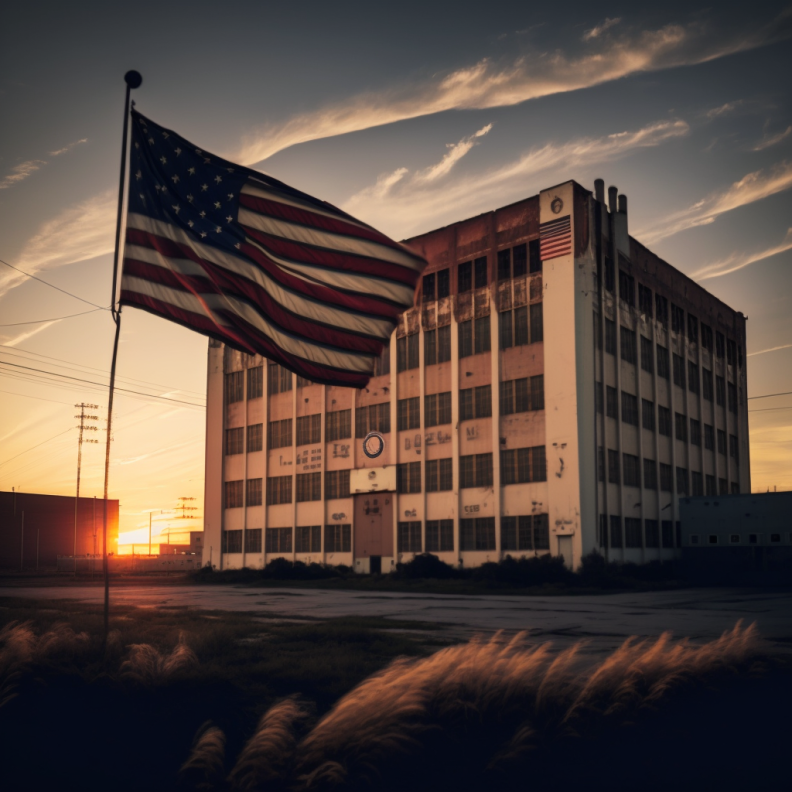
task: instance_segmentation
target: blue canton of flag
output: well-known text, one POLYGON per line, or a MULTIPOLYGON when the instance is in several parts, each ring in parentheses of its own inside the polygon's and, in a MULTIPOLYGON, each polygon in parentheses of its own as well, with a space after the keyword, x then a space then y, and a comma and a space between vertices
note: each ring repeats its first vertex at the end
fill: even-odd
POLYGON ((390 337, 400 314, 413 305, 415 285, 426 263, 422 257, 338 209, 271 178, 208 153, 133 110, 127 224, 120 301, 192 328, 249 354, 261 354, 311 381, 362 388, 369 380, 375 360, 390 337))

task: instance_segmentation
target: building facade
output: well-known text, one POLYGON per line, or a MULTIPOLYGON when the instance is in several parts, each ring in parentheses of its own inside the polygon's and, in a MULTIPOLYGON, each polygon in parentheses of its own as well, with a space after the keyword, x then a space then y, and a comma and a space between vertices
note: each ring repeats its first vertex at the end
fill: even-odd
POLYGON ((418 552, 433 552, 449 564, 471 566, 505 557, 549 553, 563 556, 570 568, 595 549, 613 560, 643 562, 675 557, 679 550, 679 497, 750 491, 745 362, 745 319, 628 235, 627 198, 598 180, 593 194, 571 181, 511 205, 419 236, 405 242, 429 260, 412 309, 404 314, 366 389, 356 390, 311 384, 276 365, 209 342, 204 563, 220 568, 261 566, 276 557, 353 566, 358 572, 385 571, 418 552), (374 460, 363 453, 363 438, 373 430, 385 437, 384 453, 374 460))

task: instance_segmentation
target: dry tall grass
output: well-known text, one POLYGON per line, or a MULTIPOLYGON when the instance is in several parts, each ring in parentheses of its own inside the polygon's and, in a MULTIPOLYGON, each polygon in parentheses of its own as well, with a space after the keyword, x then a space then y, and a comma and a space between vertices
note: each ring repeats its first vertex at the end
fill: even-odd
POLYGON ((179 642, 170 653, 162 653, 149 644, 134 644, 129 647, 129 656, 121 665, 120 671, 122 676, 146 686, 165 683, 179 676, 183 675, 198 664, 198 659, 193 651, 186 643, 184 634, 180 634, 179 642))

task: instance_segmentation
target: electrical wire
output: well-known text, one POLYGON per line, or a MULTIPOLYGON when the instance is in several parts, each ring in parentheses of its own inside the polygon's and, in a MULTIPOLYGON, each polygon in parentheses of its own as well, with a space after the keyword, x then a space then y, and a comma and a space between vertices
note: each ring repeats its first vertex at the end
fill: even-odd
POLYGON ((55 439, 68 432, 72 431, 73 427, 71 427, 65 431, 59 433, 51 438, 35 445, 28 449, 0 463, 0 467, 30 451, 55 439))
POLYGON ((26 272, 11 264, 1 259, 0 258, 0 263, 4 264, 7 266, 28 277, 38 281, 71 297, 93 306, 98 309, 109 311, 110 307, 100 306, 52 284, 36 276, 26 272))
POLYGON ((72 406, 71 402, 64 402, 45 398, 41 397, 31 396, 27 394, 23 394, 15 392, 0 390, 0 393, 6 393, 6 394, 19 396, 25 398, 40 400, 70 406, 72 406))
POLYGON ((48 322, 53 322, 94 313, 99 310, 105 310, 101 308, 96 308, 91 310, 70 315, 40 320, 33 320, 25 322, 18 322, 14 323, 0 324, 0 327, 10 327, 33 324, 40 324, 48 322))
POLYGON ((759 399, 781 396, 792 395, 792 391, 786 392, 771 394, 762 395, 760 396, 748 397, 748 400, 759 399))

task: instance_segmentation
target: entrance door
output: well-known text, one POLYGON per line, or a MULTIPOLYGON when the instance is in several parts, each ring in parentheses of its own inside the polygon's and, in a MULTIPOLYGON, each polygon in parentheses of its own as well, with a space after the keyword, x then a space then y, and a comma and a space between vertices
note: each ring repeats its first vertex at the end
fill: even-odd
POLYGON ((375 556, 384 557, 393 556, 393 509, 391 492, 355 495, 354 513, 355 517, 355 528, 354 553, 356 558, 363 558, 375 556))
POLYGON ((565 565, 571 570, 573 567, 573 536, 558 536, 558 547, 559 551, 558 554, 563 557, 565 565))
POLYGON ((369 568, 370 570, 370 574, 381 574, 381 556, 370 556, 370 564, 369 568))

